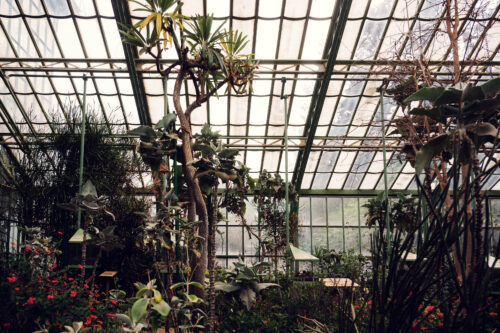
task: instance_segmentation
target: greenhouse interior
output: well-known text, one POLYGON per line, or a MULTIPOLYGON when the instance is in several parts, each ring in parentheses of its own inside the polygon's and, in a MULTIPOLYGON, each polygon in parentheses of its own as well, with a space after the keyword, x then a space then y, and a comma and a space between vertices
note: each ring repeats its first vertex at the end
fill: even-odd
POLYGON ((499 0, 95 0, 1 0, 0 9, 0 332, 261 332, 500 332, 500 4, 499 0))

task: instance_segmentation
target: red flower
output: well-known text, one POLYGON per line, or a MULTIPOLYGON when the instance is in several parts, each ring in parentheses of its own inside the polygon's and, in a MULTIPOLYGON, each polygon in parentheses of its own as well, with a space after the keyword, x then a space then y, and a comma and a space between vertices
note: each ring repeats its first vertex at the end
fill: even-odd
POLYGON ((435 307, 431 305, 430 305, 428 306, 427 306, 425 310, 428 312, 431 312, 435 307))
POLYGON ((110 313, 106 314, 111 317, 115 317, 115 314, 110 313))
POLYGON ((27 301, 25 301, 27 302, 23 304, 23 306, 28 305, 30 305, 34 303, 35 299, 34 297, 29 297, 27 301))
POLYGON ((425 331, 423 330, 427 330, 427 327, 421 327, 420 330, 425 331))
POLYGON ((418 324, 420 322, 417 321, 413 323, 412 326, 414 329, 418 324))
POLYGON ((54 296, 50 294, 48 295, 47 296, 48 299, 53 299, 54 297, 54 296))
POLYGON ((490 312, 489 315, 492 316, 498 316, 498 313, 494 312, 490 312))
POLYGON ((89 286, 86 284, 84 284, 84 287, 87 289, 89 289, 89 286))
POLYGON ((60 235, 62 235, 64 233, 60 231, 56 232, 60 235))
POLYGON ((357 305, 353 307, 355 308, 353 309, 357 309, 361 307, 357 305))
POLYGON ((39 252, 35 250, 34 252, 35 254, 39 254, 39 252))
POLYGON ((110 300, 110 304, 111 303, 115 305, 117 304, 117 301, 115 300, 110 300))
POLYGON ((33 250, 31 249, 33 248, 27 247, 25 248, 25 252, 29 252, 33 250))
POLYGON ((441 327, 445 325, 443 323, 439 323, 438 326, 441 327))
POLYGON ((77 293, 75 291, 71 291, 70 293, 70 297, 74 298, 75 296, 76 298, 77 293))
POLYGON ((440 317, 444 316, 444 313, 440 312, 439 311, 436 315, 440 317))
POLYGON ((371 305, 372 303, 372 301, 370 300, 365 304, 371 305))
POLYGON ((9 322, 7 322, 3 324, 3 327, 10 327, 11 325, 11 323, 9 322))
POLYGON ((16 281, 17 281, 17 277, 13 276, 11 277, 7 277, 7 280, 10 282, 8 283, 12 283, 16 281))
POLYGON ((410 296, 414 294, 413 293, 411 290, 409 293, 410 296))
POLYGON ((80 264, 78 264, 78 267, 81 269, 83 269, 83 266, 80 264))

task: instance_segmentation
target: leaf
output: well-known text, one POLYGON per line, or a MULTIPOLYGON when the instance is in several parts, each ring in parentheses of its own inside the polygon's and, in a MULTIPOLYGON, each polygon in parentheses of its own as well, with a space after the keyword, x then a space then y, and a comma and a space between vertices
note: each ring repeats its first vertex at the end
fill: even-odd
POLYGON ((183 282, 179 282, 177 283, 176 283, 170 286, 170 289, 174 290, 186 284, 183 282))
POLYGON ((153 304, 152 308, 159 313, 159 314, 164 317, 169 315, 171 308, 168 303, 163 300, 162 300, 157 304, 153 304))
POLYGON ((493 125, 490 123, 482 122, 475 126, 468 129, 470 131, 474 133, 479 136, 491 136, 496 137, 499 133, 498 129, 493 125))
POLYGON ((156 13, 150 13, 146 18, 141 21, 139 26, 139 30, 142 30, 151 20, 152 19, 156 16, 156 13))
POLYGON ((166 129, 173 123, 175 123, 176 119, 176 115, 172 113, 168 113, 159 121, 158 122, 155 126, 156 129, 166 129))
POLYGON ((481 87, 475 86, 471 84, 468 84, 464 90, 462 96, 461 100, 464 101, 482 100, 486 97, 482 90, 481 87))
POLYGON ((414 93, 408 97, 403 101, 406 104, 410 102, 415 101, 425 100, 433 102, 437 100, 443 93, 446 89, 443 87, 427 87, 419 90, 414 93))
POLYGON ((438 108, 433 108, 429 109, 425 108, 413 108, 409 113, 409 114, 419 116, 426 116, 434 120, 441 122, 445 121, 446 119, 443 120, 443 116, 438 108))
POLYGON ((191 302, 193 303, 197 303, 200 300, 196 295, 192 294, 186 294, 187 299, 191 302))
POLYGON ((415 170, 417 175, 419 175, 425 167, 425 166, 429 164, 433 157, 442 151, 449 141, 449 134, 443 134, 432 139, 427 142, 417 153, 415 159, 415 170))
POLYGON ((119 313, 117 314, 116 314, 115 318, 119 320, 129 326, 132 326, 132 321, 128 315, 119 313))
POLYGON ((485 95, 487 96, 491 94, 496 94, 499 90, 500 92, 500 77, 498 77, 488 81, 482 85, 480 87, 485 95))
POLYGON ((240 288, 239 286, 226 283, 215 283, 214 287, 216 291, 217 290, 222 291, 228 293, 230 293, 239 290, 240 288))
POLYGON ((234 157, 239 154, 239 151, 235 149, 224 149, 219 153, 219 157, 221 158, 225 158, 229 159, 234 157))
POLYGON ((201 283, 194 281, 193 281, 188 284, 196 287, 197 287, 201 289, 203 289, 203 285, 201 283))
POLYGON ((145 298, 141 298, 134 303, 131 309, 131 316, 133 321, 136 322, 140 321, 140 320, 146 313, 149 300, 145 298))
POLYGON ((462 92, 463 91, 452 88, 443 91, 443 92, 434 102, 435 105, 439 105, 454 104, 460 103, 462 96, 462 92))
POLYGON ((278 284, 274 283, 257 283, 256 288, 256 292, 259 292, 267 288, 272 287, 282 287, 278 284))
POLYGON ((160 303, 162 300, 162 296, 160 292, 158 290, 154 289, 153 291, 154 295, 154 300, 156 303, 160 303))
POLYGON ((248 311, 249 310, 250 310, 251 305, 252 306, 256 299, 256 295, 255 291, 249 288, 247 288, 240 291, 239 296, 240 299, 245 305, 248 311))
POLYGON ((156 134, 154 130, 149 126, 142 125, 132 130, 128 131, 128 134, 133 135, 135 135, 143 137, 147 137, 149 138, 156 137, 156 134))
POLYGON ((96 198, 97 198, 97 192, 95 187, 91 181, 89 180, 87 180, 83 186, 82 189, 82 196, 92 196, 96 198))

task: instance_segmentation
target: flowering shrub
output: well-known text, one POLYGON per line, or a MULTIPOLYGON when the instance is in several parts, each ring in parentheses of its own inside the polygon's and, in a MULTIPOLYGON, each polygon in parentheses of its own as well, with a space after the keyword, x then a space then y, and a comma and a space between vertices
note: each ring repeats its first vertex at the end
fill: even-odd
POLYGON ((71 326, 74 321, 81 321, 85 327, 89 327, 97 331, 104 327, 108 328, 112 326, 110 313, 116 312, 116 305, 106 299, 106 295, 97 288, 92 292, 87 284, 80 288, 78 275, 72 276, 68 270, 59 270, 56 263, 57 243, 49 239, 37 237, 28 237, 28 241, 20 247, 20 253, 13 254, 7 266, 9 270, 6 275, 0 279, 0 311, 2 315, 0 321, 0 332, 32 332, 37 329, 48 329, 48 332, 61 332, 66 324, 71 326))

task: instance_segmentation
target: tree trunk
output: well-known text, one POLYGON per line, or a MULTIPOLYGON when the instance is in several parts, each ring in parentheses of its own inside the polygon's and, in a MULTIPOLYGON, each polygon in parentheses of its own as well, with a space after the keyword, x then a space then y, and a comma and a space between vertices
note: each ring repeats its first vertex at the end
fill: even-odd
POLYGON ((209 240, 209 255, 208 259, 209 281, 209 323, 210 333, 215 332, 216 317, 215 306, 216 297, 215 292, 215 274, 216 244, 217 216, 218 204, 217 206, 218 195, 217 197, 218 189, 218 180, 214 187, 214 193, 212 197, 213 202, 210 208, 211 210, 209 225, 210 229, 209 240))
MULTIPOLYGON (((184 174, 187 185, 190 190, 192 195, 190 200, 194 200, 196 207, 196 212, 199 218, 202 222, 199 226, 199 236, 203 237, 201 250, 201 257, 197 261, 194 274, 193 279, 203 285, 205 277, 205 272, 207 268, 208 254, 208 217, 207 208, 199 184, 198 180, 195 176, 196 169, 189 164, 193 159, 191 136, 191 127, 189 121, 183 111, 180 101, 180 93, 182 86, 183 79, 186 73, 185 70, 181 69, 176 79, 173 98, 174 106, 180 121, 181 127, 181 132, 180 136, 182 141, 183 165, 184 174)), ((204 290, 196 294, 204 299, 204 290)), ((193 217, 192 211, 187 217, 193 217)))
POLYGON ((102 248, 100 247, 96 258, 94 262, 92 273, 90 279, 89 278, 91 285, 91 291, 93 294, 94 289, 94 285, 96 274, 96 270, 99 262, 102 255, 102 248))

